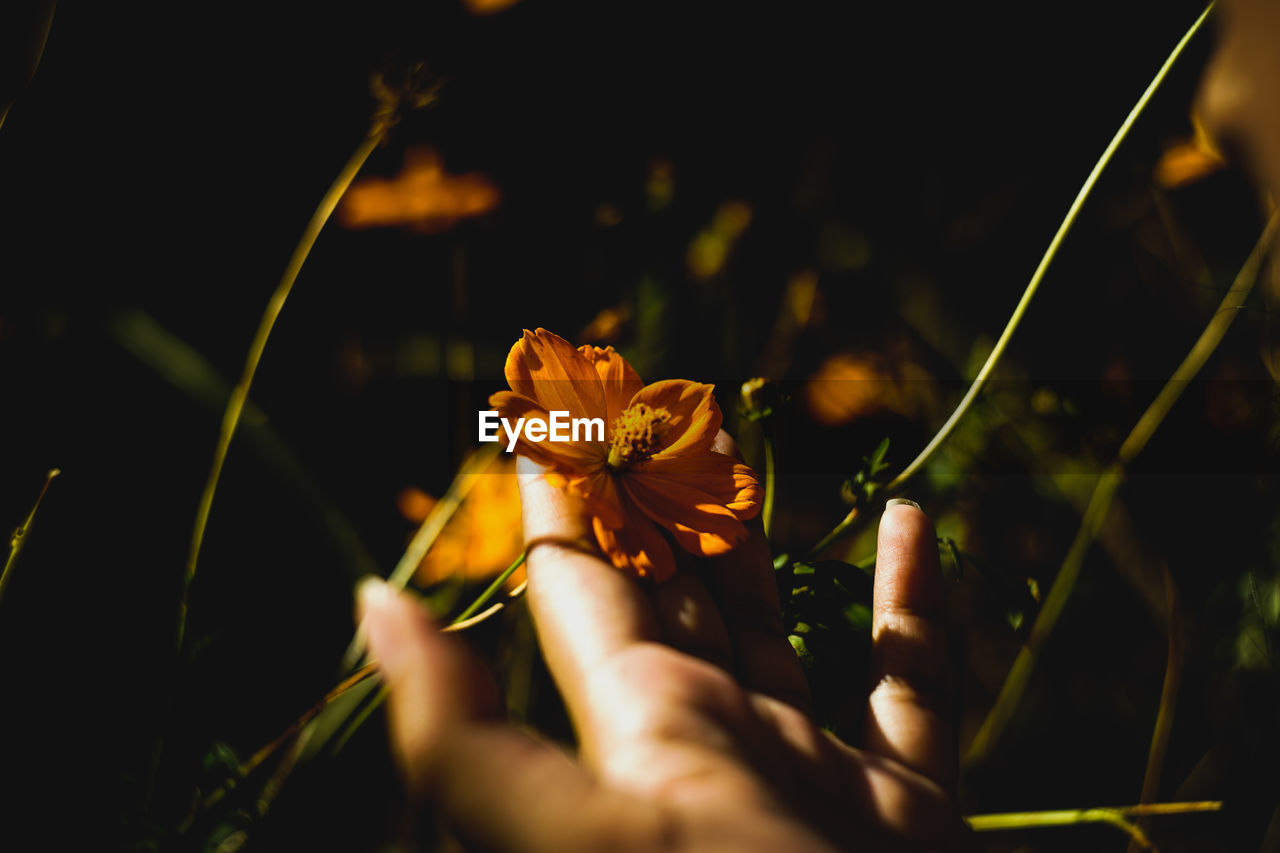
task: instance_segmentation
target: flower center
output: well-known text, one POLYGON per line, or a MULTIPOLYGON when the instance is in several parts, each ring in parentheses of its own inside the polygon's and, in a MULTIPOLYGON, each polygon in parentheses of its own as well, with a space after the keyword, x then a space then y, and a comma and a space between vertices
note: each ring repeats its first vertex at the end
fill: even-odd
POLYGON ((610 469, 617 470, 646 460, 656 451, 672 416, 666 408, 653 408, 644 403, 637 403, 621 413, 613 422, 610 448, 606 464, 610 469))

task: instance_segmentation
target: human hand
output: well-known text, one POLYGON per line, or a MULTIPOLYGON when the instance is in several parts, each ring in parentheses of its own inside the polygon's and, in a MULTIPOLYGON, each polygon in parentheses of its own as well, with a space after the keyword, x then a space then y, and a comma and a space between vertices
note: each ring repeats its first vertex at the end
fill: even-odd
MULTIPOLYGON (((439 634, 418 605, 378 583, 363 588, 360 605, 371 648, 390 687, 388 709, 393 747, 412 795, 433 802, 464 841, 484 849, 523 851, 595 849, 784 850, 957 848, 966 832, 951 801, 957 760, 947 707, 947 658, 941 621, 942 587, 933 527, 921 511, 905 504, 887 508, 881 521, 873 612, 873 676, 863 748, 848 747, 810 722, 804 674, 784 634, 768 547, 757 523, 749 540, 725 556, 687 567, 666 584, 645 587, 598 557, 590 525, 572 497, 548 484, 536 464, 520 460, 520 480, 528 557, 529 599, 544 656, 570 711, 581 746, 578 761, 497 720, 494 686, 455 638, 439 634)), ((732 453, 732 443, 722 432, 717 449, 732 453)))

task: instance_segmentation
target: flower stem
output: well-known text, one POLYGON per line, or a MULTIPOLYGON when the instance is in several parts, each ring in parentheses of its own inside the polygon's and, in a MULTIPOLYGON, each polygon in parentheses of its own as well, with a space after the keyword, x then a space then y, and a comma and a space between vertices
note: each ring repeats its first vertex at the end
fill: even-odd
POLYGON ((1026 643, 1017 656, 996 700, 971 744, 965 758, 965 765, 979 763, 989 755, 1016 710, 1042 649, 1050 636, 1078 578, 1086 554, 1107 515, 1113 496, 1123 480, 1126 468, 1145 446, 1179 397, 1216 348, 1256 283, 1264 258, 1280 227, 1280 214, 1274 214, 1213 316, 1195 344, 1131 431, 1118 452, 1116 460, 1101 475, 1085 511, 1081 524, 1032 628, 1026 643))
POLYGON ((1003 331, 982 367, 953 413, 916 458, 888 484, 887 490, 891 493, 898 491, 932 456, 947 439, 974 402, 1004 352, 1063 242, 1075 223, 1084 204, 1105 169, 1137 120, 1187 45, 1199 30, 1213 8, 1211 2, 1177 44, 1114 136, 1085 181, 1038 265, 1003 331))
POLYGON ((500 591, 505 583, 518 568, 525 563, 527 551, 522 551, 518 557, 500 574, 480 596, 476 599, 453 621, 453 625, 464 622, 475 614, 495 595, 500 591))
MULTIPOLYGON (((441 632, 456 633, 481 623, 505 608, 505 602, 497 602, 482 613, 477 613, 491 598, 499 592, 510 577, 525 562, 527 552, 523 552, 460 614, 441 632)), ((384 682, 374 697, 360 708, 346 724, 336 739, 332 748, 335 753, 340 750, 371 715, 388 697, 388 688, 384 682)), ((340 690, 335 690, 324 700, 326 704, 359 681, 348 679, 349 683, 340 690)), ((523 593, 526 584, 522 584, 508 595, 513 600, 523 593)), ((362 672, 370 666, 376 667, 376 662, 371 662, 357 672, 362 672)))
POLYGON ((765 476, 763 504, 761 514, 763 527, 766 539, 770 537, 772 530, 772 524, 776 484, 775 457, 773 443, 769 435, 769 430, 765 429, 762 436, 765 458, 765 476))
POLYGON ((321 232, 360 169, 385 136, 385 125, 376 125, 359 145, 321 200, 307 225, 265 310, 251 344, 240 380, 232 392, 225 411, 209 474, 199 502, 185 570, 177 622, 176 640, 179 653, 183 648, 191 587, 196 574, 198 560, 216 491, 231 441, 239 424, 257 368, 272 330, 302 268, 321 232))
POLYGON ((500 451, 499 445, 487 445, 474 453, 462 466, 441 499, 437 502, 421 525, 388 578, 387 583, 397 589, 403 589, 412 577, 436 539, 460 506, 476 482, 478 475, 485 471, 500 451))
POLYGON ((36 514, 53 479, 60 475, 60 470, 55 468, 47 472, 46 479, 42 488, 26 519, 11 535, 9 543, 10 549, 0 576, 0 600, 2 600, 6 586, 10 580, 13 568, 22 549, 33 524, 36 514))
POLYGON ((1154 849, 1152 842, 1129 818, 1143 816, 1178 814, 1212 811, 1219 811, 1222 807, 1221 801, 1203 801, 1154 804, 1123 807, 1112 807, 973 815, 964 819, 977 832, 1060 826, 1088 823, 1106 823, 1114 826, 1129 835, 1134 843, 1149 849, 1154 849))
MULTIPOLYGON (((405 587, 448 522, 455 514, 477 481, 478 475, 485 471, 500 451, 499 445, 487 445, 474 453, 464 462, 445 493, 421 524, 387 580, 388 584, 397 589, 405 587)), ((365 649, 365 637, 357 631, 345 654, 342 667, 344 671, 354 670, 361 662, 365 649)))
MULTIPOLYGON (((1184 628, 1178 591, 1168 567, 1164 564, 1163 569, 1167 611, 1167 661, 1160 701, 1152 736, 1142 787, 1141 802, 1148 803, 1156 797, 1171 732, 1185 655, 1184 628)), ((1136 841, 1129 845, 1129 853, 1135 853, 1136 841)))
MULTIPOLYGON (((362 665, 329 691, 270 742, 262 747, 239 766, 239 779, 247 778, 296 736, 334 701, 371 677, 377 677, 379 673, 378 661, 369 661, 362 665)), ((498 590, 509 576, 525 561, 524 552, 503 573, 466 611, 441 631, 451 633, 457 633, 481 623, 504 608, 506 602, 498 602, 482 613, 470 617, 469 612, 477 610, 498 590)), ((334 748, 338 750, 355 731, 386 698, 385 687, 381 687, 378 693, 347 723, 334 748)), ((200 808, 208 810, 224 798, 236 785, 232 782, 222 786, 201 801, 200 808)), ((525 587, 523 583, 508 594, 508 599, 513 600, 523 594, 525 587)), ((183 824, 188 827, 194 819, 194 813, 183 824)))
POLYGON ((859 515, 859 508, 855 506, 848 513, 822 540, 811 549, 810 556, 817 556, 845 533, 854 523, 859 515))
MULTIPOLYGON (((280 747, 297 733, 330 703, 356 685, 377 673, 378 667, 374 662, 365 665, 334 687, 320 700, 301 715, 274 739, 258 750, 237 768, 241 779, 246 778, 275 753, 280 747)), ((232 788, 228 785, 224 785, 213 792, 203 800, 203 808, 210 808, 226 796, 232 788)))

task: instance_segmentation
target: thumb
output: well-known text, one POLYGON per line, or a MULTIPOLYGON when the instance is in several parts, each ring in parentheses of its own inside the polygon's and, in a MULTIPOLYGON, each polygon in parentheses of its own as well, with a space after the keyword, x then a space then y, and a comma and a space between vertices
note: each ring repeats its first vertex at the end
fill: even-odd
POLYGON ((364 581, 358 591, 358 613, 369 644, 370 655, 377 663, 388 691, 388 718, 393 752, 412 794, 421 797, 428 795, 430 767, 436 763, 442 743, 446 743, 451 731, 477 716, 489 716, 496 706, 496 690, 491 680, 457 639, 440 633, 419 601, 376 578, 364 581))
POLYGON ((455 637, 440 634, 416 601, 373 579, 359 588, 359 608, 373 658, 378 661, 388 688, 388 715, 392 747, 412 797, 432 801, 465 842, 492 851, 547 851, 617 849, 633 844, 638 849, 653 849, 655 839, 663 837, 664 825, 653 809, 637 809, 635 803, 605 790, 560 752, 507 726, 476 721, 476 714, 496 707, 493 685, 455 637))

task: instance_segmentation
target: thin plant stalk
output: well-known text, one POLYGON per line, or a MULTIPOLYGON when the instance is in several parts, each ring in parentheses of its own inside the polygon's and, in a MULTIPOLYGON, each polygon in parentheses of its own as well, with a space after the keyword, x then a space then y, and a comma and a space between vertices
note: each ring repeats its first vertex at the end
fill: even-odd
POLYGON ((971 744, 965 759, 966 766, 979 763, 989 755, 1016 710, 1043 648, 1052 633, 1079 576, 1086 554, 1107 515, 1113 496, 1123 480, 1127 467, 1146 445, 1182 393, 1217 347, 1257 281, 1265 257, 1280 228, 1280 215, 1275 213, 1196 343, 1131 431, 1118 452, 1116 460, 1101 475, 1088 504, 1081 524, 1024 645, 1017 656, 996 700, 971 744))
POLYGON ((1151 850, 1155 849, 1151 841, 1131 819, 1137 817, 1219 811, 1222 807, 1221 801, 1203 801, 1150 804, 1122 807, 1110 807, 990 814, 966 816, 965 820, 975 832, 1001 831, 1074 825, 1093 823, 1104 823, 1114 826, 1129 835, 1132 843, 1151 850))
POLYGON ((761 515, 763 528, 766 538, 769 538, 772 531, 772 526, 776 484, 776 469, 773 443, 766 428, 763 432, 763 443, 765 459, 765 473, 764 494, 761 515))
POLYGON ((0 574, 0 600, 2 600, 6 587, 10 580, 19 555, 24 547, 26 540, 34 522, 37 512, 53 480, 61 474, 60 470, 55 468, 47 472, 44 484, 24 522, 12 532, 9 542, 9 552, 6 559, 3 570, 0 574))
POLYGON ((1152 80, 1106 148, 1085 181, 1038 265, 1003 331, 968 390, 949 418, 915 459, 887 485, 888 493, 896 493, 913 475, 917 473, 947 439, 975 401, 1006 349, 1011 338, 1021 322, 1045 275, 1100 177, 1134 124, 1154 95, 1185 48, 1200 29, 1215 5, 1211 2, 1180 40, 1152 80))
POLYGON ((810 555, 815 556, 819 554, 842 536, 847 530, 851 528, 859 516, 859 508, 854 506, 846 515, 830 532, 811 549, 810 555))
POLYGON ((57 4, 56 0, 44 0, 40 2, 28 2, 22 11, 26 13, 17 15, 20 21, 25 17, 24 27, 31 38, 31 48, 23 55, 21 51, 18 56, 6 57, 5 75, 9 75, 17 71, 17 90, 12 92, 12 98, 8 103, 0 102, 0 129, 4 126, 8 113, 31 81, 39 68, 46 46, 57 4))
POLYGON ((344 729, 338 736, 333 747, 335 753, 341 750, 350 739, 368 719, 385 701, 389 696, 389 686, 385 683, 378 685, 378 689, 373 699, 362 706, 352 718, 344 729))
MULTIPOLYGON (((1167 623, 1168 646, 1166 668, 1156 720, 1153 730, 1140 801, 1147 804, 1156 798, 1172 727, 1185 655, 1182 613, 1177 588, 1166 564, 1163 568, 1168 616, 1167 623)), ((1136 853, 1136 842, 1131 842, 1128 853, 1136 853)))
MULTIPOLYGON (((463 464, 443 496, 432 508, 416 532, 386 582, 397 590, 405 587, 448 522, 455 514, 477 481, 477 476, 486 469, 500 451, 499 445, 487 445, 474 453, 463 464)), ((345 653, 342 669, 351 671, 361 663, 365 649, 365 637, 358 631, 345 653)))
POLYGON ((385 137, 386 123, 376 122, 374 127, 356 149, 321 200, 307 225, 265 310, 251 343, 240 380, 233 389, 225 411, 209 474, 199 501, 185 570, 177 624, 176 640, 179 652, 183 647, 191 587, 196 574, 198 561, 214 498, 230 445, 242 416, 253 380, 268 339, 301 270, 322 230, 363 165, 385 137))
POLYGON ((499 444, 486 446, 476 451, 463 465, 442 498, 435 505, 416 533, 387 580, 388 584, 397 589, 403 589, 414 574, 436 539, 470 492, 476 481, 476 477, 487 468, 500 452, 499 444))
MULTIPOLYGON (((301 715, 272 741, 258 750, 248 759, 239 765, 238 771, 241 778, 246 777, 252 773, 330 703, 353 687, 360 683, 377 672, 377 664, 370 663, 355 672, 337 685, 315 704, 301 715)), ((204 799, 203 807, 210 808, 223 798, 230 789, 225 786, 218 789, 204 799)))
MULTIPOLYGON (((329 705, 352 689, 370 678, 378 675, 379 665, 377 661, 368 661, 340 682, 271 741, 262 747, 239 766, 239 777, 243 779, 254 772, 301 732, 329 705)), ((461 614, 441 631, 447 633, 458 633, 482 623, 505 608, 508 602, 521 598, 528 584, 522 583, 507 594, 507 601, 497 602, 481 613, 465 618, 461 614)), ((336 748, 338 748, 385 698, 381 689, 371 702, 348 725, 336 748)), ((525 561, 523 552, 519 559, 506 569, 503 576, 467 609, 474 610, 483 605, 486 593, 492 596, 491 590, 497 588, 525 561)), ((230 783, 217 789, 202 801, 202 808, 209 809, 223 799, 234 786, 230 783)), ((193 814, 184 825, 190 826, 193 814)), ((277 774, 277 781, 282 782, 281 774, 277 774)))
MULTIPOLYGON (((505 608, 505 602, 495 603, 482 613, 477 613, 491 598, 499 592, 510 577, 525 561, 527 552, 523 552, 460 614, 442 632, 453 633, 470 628, 485 621, 505 608)), ((384 682, 372 699, 360 708, 347 724, 334 743, 333 748, 335 752, 341 750, 354 734, 385 701, 389 695, 389 688, 384 682)), ((512 601, 520 596, 526 587, 524 583, 508 594, 512 601)))
POLYGON ((453 621, 453 625, 464 622, 474 615, 495 595, 500 591, 512 574, 525 563, 527 552, 523 550, 485 590, 461 613, 453 621))

